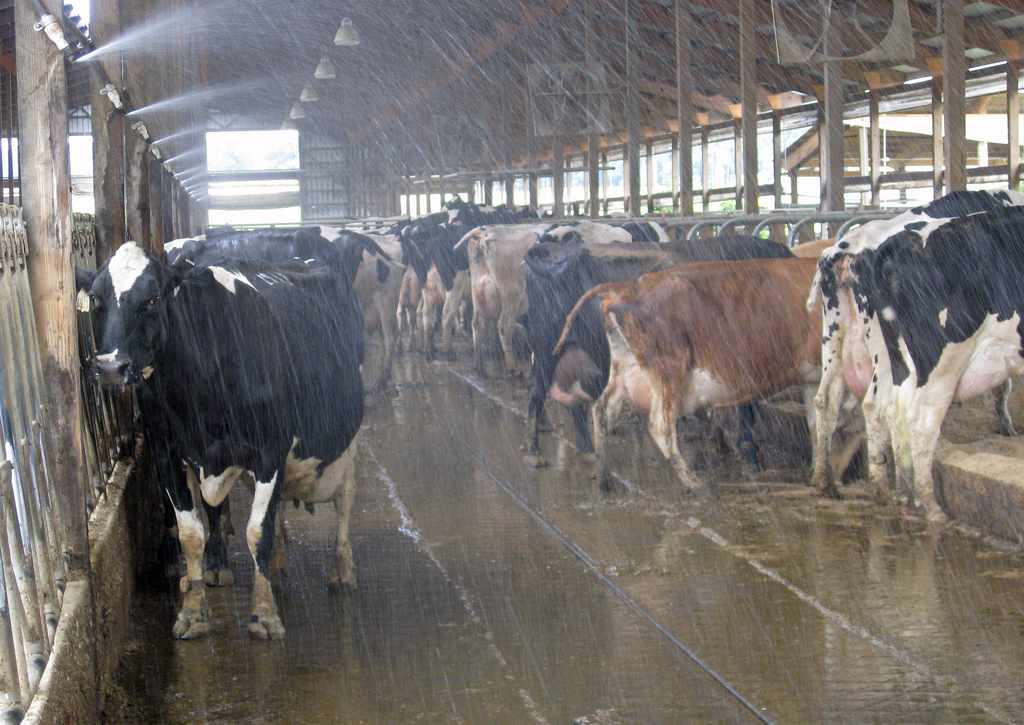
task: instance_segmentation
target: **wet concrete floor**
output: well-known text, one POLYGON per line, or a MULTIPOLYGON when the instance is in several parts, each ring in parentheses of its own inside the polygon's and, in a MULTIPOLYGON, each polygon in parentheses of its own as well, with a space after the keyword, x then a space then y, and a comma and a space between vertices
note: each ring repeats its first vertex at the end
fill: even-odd
MULTIPOLYGON (((700 473, 719 482, 720 499, 686 498, 641 426, 627 424, 612 439, 612 464, 627 490, 602 493, 571 445, 567 418, 551 404, 555 429, 541 444, 551 466, 535 470, 521 460, 526 398, 524 383, 475 377, 467 363, 430 362, 408 355, 397 363, 395 388, 371 397, 360 444, 360 485, 351 528, 360 586, 351 594, 329 595, 325 583, 334 525, 333 509, 285 509, 290 535, 288 571, 277 596, 287 633, 284 642, 251 642, 246 631, 252 564, 241 535, 232 540, 236 587, 209 590, 214 630, 204 641, 178 642, 169 637, 179 597, 174 586, 141 592, 109 721, 163 723, 513 723, 1024 723, 1024 554, 1018 549, 952 527, 938 528, 876 505, 852 488, 844 502, 823 501, 804 486, 809 473, 794 457, 768 447, 762 456, 775 467, 757 475, 720 463, 700 473)), ((244 527, 244 491, 232 493, 236 529, 244 527)))

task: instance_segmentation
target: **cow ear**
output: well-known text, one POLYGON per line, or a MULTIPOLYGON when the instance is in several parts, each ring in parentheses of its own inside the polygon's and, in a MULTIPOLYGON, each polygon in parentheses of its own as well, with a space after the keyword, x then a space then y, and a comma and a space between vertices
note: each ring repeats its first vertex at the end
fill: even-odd
POLYGON ((76 289, 80 291, 90 289, 98 272, 94 270, 85 269, 75 266, 75 275, 76 289))

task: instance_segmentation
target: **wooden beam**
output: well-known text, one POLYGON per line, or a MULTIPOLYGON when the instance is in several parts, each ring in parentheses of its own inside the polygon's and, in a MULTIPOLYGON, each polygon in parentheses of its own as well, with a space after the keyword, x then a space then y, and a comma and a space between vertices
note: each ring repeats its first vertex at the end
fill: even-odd
POLYGON ((677 170, 679 182, 679 208, 681 216, 691 216, 693 212, 693 188, 692 143, 694 111, 690 30, 690 0, 675 0, 676 71, 677 111, 677 131, 675 139, 678 156, 677 170))
POLYGON ((964 0, 942 0, 944 24, 943 33, 943 67, 945 72, 943 97, 946 186, 947 193, 965 189, 967 180, 966 135, 966 86, 965 82, 966 66, 964 32, 964 0))
MULTIPOLYGON (((89 559, 86 501, 87 472, 82 453, 81 409, 75 278, 72 263, 72 221, 68 159, 67 88, 64 57, 46 35, 33 29, 38 19, 30 2, 14 2, 18 79, 17 90, 21 176, 21 199, 28 242, 27 268, 42 375, 38 414, 41 436, 45 436, 44 450, 51 454, 46 468, 49 480, 41 484, 56 493, 63 518, 55 523, 63 527, 73 579, 88 569, 89 559)), ((54 0, 44 0, 46 11, 60 16, 61 8, 54 0)), ((33 437, 32 443, 38 446, 44 441, 33 437)))
POLYGON ((741 129, 743 148, 743 208, 746 213, 754 214, 758 212, 758 185, 757 181, 758 161, 757 149, 756 54, 754 38, 757 16, 755 9, 755 0, 740 0, 740 49, 741 103, 742 108, 741 129))

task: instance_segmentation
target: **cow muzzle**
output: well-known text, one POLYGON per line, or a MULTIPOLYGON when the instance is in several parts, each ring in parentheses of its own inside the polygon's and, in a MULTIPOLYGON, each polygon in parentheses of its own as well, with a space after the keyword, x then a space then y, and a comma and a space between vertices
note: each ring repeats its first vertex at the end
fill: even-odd
POLYGON ((94 380, 103 386, 125 386, 138 382, 138 374, 134 372, 134 367, 130 358, 117 355, 97 355, 93 361, 92 371, 94 380))

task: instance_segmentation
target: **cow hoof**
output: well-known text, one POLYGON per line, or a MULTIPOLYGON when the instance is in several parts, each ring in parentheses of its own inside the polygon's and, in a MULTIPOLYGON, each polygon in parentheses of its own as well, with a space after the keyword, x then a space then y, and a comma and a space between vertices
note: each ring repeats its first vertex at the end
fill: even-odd
POLYGON ((524 456, 524 463, 528 466, 534 468, 543 468, 549 465, 547 461, 538 454, 528 454, 524 456))
POLYGON ((180 615, 173 628, 172 633, 175 638, 185 640, 198 639, 207 636, 211 628, 209 620, 201 620, 191 621, 180 615))
POLYGON ((219 587, 234 586, 234 578, 232 570, 229 567, 217 570, 211 570, 207 569, 204 573, 204 580, 207 586, 219 587))
POLYGON ((842 500, 842 495, 837 487, 832 482, 818 488, 822 496, 834 500, 842 500))
POLYGON ((333 595, 341 595, 350 593, 356 590, 356 585, 354 581, 343 581, 335 578, 328 581, 328 592, 333 595))
POLYGON ((597 460, 596 453, 592 452, 585 452, 580 455, 580 458, 583 463, 590 464, 596 464, 597 460))
POLYGON ((251 637, 259 641, 279 640, 283 639, 285 634, 285 630, 279 616, 275 615, 269 616, 261 616, 253 614, 248 625, 248 629, 251 637))
POLYGON ((935 524, 948 524, 950 521, 949 517, 940 509, 929 512, 925 516, 928 522, 935 524))

